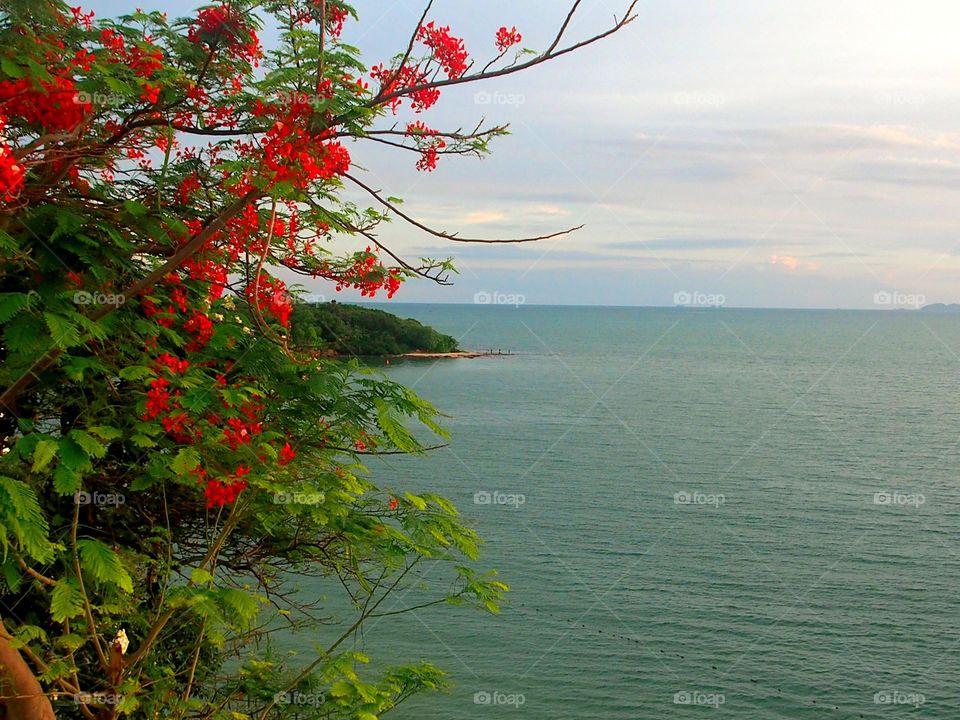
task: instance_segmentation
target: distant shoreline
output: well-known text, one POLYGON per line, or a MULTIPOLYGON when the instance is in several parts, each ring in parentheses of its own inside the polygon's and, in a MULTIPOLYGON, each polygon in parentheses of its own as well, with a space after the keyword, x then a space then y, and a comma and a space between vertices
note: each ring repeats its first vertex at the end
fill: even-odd
POLYGON ((492 357, 509 356, 513 354, 509 352, 479 351, 472 351, 458 350, 449 352, 430 352, 416 351, 395 355, 386 356, 389 358, 410 359, 471 359, 485 357, 492 357))

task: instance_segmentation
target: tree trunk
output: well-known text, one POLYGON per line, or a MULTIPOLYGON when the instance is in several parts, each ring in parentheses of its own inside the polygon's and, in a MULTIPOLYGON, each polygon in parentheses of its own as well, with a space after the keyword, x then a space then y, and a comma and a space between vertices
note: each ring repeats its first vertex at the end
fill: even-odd
POLYGON ((10 645, 8 639, 0 635, 0 702, 5 711, 4 720, 57 720, 52 705, 32 671, 18 651, 10 645))

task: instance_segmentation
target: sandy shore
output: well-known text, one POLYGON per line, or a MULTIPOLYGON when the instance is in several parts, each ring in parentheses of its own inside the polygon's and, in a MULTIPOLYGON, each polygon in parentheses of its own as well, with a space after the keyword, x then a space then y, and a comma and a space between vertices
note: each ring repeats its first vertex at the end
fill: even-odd
POLYGON ((418 351, 395 356, 392 357, 407 359, 464 359, 486 357, 491 357, 506 356, 511 353, 506 353, 483 351, 461 351, 442 353, 444 352, 420 352, 418 351))

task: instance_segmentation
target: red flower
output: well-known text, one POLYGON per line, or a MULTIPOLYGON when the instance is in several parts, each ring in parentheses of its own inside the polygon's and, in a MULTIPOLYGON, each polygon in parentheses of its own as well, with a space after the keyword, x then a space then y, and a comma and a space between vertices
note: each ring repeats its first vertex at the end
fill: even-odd
POLYGON ((205 346, 212 336, 214 331, 213 323, 206 315, 199 311, 195 311, 191 318, 184 323, 184 329, 193 334, 193 340, 185 346, 188 352, 195 352, 201 349, 205 346))
POLYGON ((443 138, 438 137, 438 131, 427 126, 421 120, 414 123, 409 123, 406 131, 408 135, 415 139, 422 154, 416 165, 418 170, 431 172, 436 168, 438 159, 438 151, 446 147, 446 143, 443 138))
POLYGON ((159 100, 160 87, 156 86, 144 85, 140 98, 142 100, 151 104, 156 104, 159 100))
POLYGON ((187 371, 190 365, 189 361, 185 359, 181 360, 168 353, 163 353, 156 359, 154 368, 158 373, 164 368, 168 369, 171 373, 181 375, 187 371))
MULTIPOLYGON (((10 201, 17 195, 23 183, 24 173, 23 167, 16 162, 8 145, 3 141, 0 135, 0 197, 5 201, 10 201)), ((5 122, 5 117, 0 114, 0 132, 2 132, 5 122)))
POLYGON ((253 281, 246 289, 246 293, 249 300, 257 305, 261 312, 266 312, 275 317, 283 327, 288 327, 290 316, 293 310, 292 299, 283 281, 261 276, 258 283, 253 281))
POLYGON ((517 31, 516 27, 512 27, 509 31, 505 26, 499 29, 496 35, 496 45, 501 54, 506 52, 509 48, 522 42, 522 35, 517 31))
MULTIPOLYGON (((394 70, 381 65, 377 65, 371 68, 371 77, 381 83, 381 95, 390 95, 408 88, 425 84, 429 82, 429 74, 425 72, 418 66, 413 67, 407 66, 394 70)), ((436 88, 425 88, 409 93, 411 107, 418 113, 430 108, 439 100, 440 90, 436 88)), ((395 97, 387 102, 386 106, 395 114, 401 104, 401 97, 395 97)))
MULTIPOLYGON (((251 468, 241 465, 235 471, 233 480, 229 482, 216 480, 208 480, 206 484, 205 493, 208 508, 225 505, 234 502, 242 491, 247 488, 247 481, 240 479, 249 474, 251 468)), ((205 473, 199 477, 205 477, 205 473)))
POLYGON ((296 457, 296 453, 288 441, 284 445, 279 454, 279 465, 285 465, 291 462, 296 457))
POLYGON ((463 40, 450 35, 450 27, 437 28, 433 21, 418 29, 417 37, 433 51, 433 55, 450 79, 455 79, 461 77, 467 69, 468 54, 464 46, 463 40))
POLYGON ((389 510, 393 511, 397 509, 399 505, 399 502, 397 498, 391 498, 391 499, 388 506, 389 510))
POLYGON ((438 158, 437 146, 431 146, 424 150, 421 157, 416 164, 417 170, 431 172, 436 169, 438 158))
POLYGON ((332 3, 327 3, 327 28, 331 35, 338 37, 341 35, 344 25, 349 15, 348 11, 344 8, 336 6, 332 3))
POLYGON ((222 47, 228 56, 256 64, 263 54, 257 33, 247 25, 244 18, 234 12, 225 4, 215 7, 200 9, 195 22, 188 31, 188 38, 191 42, 204 44, 212 50, 222 47))
POLYGON ((36 85, 28 78, 0 81, 0 102, 7 117, 17 117, 22 119, 28 124, 38 126, 48 131, 62 131, 69 132, 82 122, 91 109, 91 103, 78 93, 72 79, 56 76, 49 80, 40 80, 36 85))

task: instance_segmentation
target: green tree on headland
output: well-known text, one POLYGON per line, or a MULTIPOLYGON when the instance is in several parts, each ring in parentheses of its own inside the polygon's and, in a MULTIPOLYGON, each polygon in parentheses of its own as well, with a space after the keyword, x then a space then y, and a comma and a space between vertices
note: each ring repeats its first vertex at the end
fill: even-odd
POLYGON ((414 352, 449 353, 458 350, 456 338, 441 333, 412 319, 403 319, 382 310, 339 303, 297 305, 292 316, 292 345, 302 349, 307 348, 334 353, 341 356, 375 356, 398 355, 414 352))
POLYGON ((389 250, 378 237, 383 220, 395 216, 450 242, 479 242, 426 227, 364 181, 351 164, 350 143, 377 142, 410 154, 422 171, 432 171, 442 156, 482 154, 503 126, 440 132, 416 117, 436 103, 445 88, 529 69, 621 29, 631 14, 594 39, 566 40, 578 0, 544 52, 522 50, 516 29, 493 31, 483 60, 472 62, 459 39, 429 18, 431 2, 410 34, 398 39, 398 54, 368 69, 340 33, 357 14, 341 0, 230 0, 177 20, 151 10, 103 20, 56 0, 10 0, 0 8, 0 629, 0 713, 9 720, 285 717, 291 697, 312 700, 296 707, 299 717, 375 719, 415 693, 443 685, 443 673, 427 662, 364 670, 368 657, 350 647, 368 621, 388 613, 384 601, 401 588, 425 582, 424 561, 441 561, 449 570, 434 587, 436 602, 470 603, 495 612, 506 586, 474 567, 479 541, 446 498, 371 483, 361 462, 368 453, 423 452, 412 425, 443 435, 433 408, 408 389, 354 365, 320 357, 289 342, 297 293, 283 279, 295 274, 390 297, 407 278, 446 282, 449 261, 408 262, 389 250), (350 601, 354 617, 333 626, 293 589, 304 578, 327 577, 350 601), (293 658, 273 652, 271 637, 293 629, 309 630, 313 648, 293 658), (279 31, 278 45, 265 51, 258 39, 259 15, 279 31), (352 238, 366 248, 337 257, 328 248, 334 236, 352 238), (373 207, 359 207, 345 198, 347 186, 366 192, 373 207))

